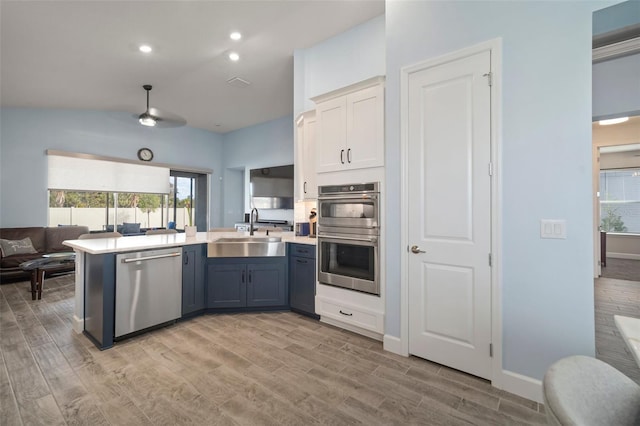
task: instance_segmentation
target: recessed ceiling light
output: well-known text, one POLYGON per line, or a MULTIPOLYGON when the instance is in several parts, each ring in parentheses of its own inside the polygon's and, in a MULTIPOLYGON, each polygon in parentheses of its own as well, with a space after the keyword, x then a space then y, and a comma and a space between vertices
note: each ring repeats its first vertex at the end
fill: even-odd
POLYGON ((231 61, 238 61, 240 58, 239 54, 235 52, 230 52, 228 56, 231 61))
POLYGON ((233 32, 230 34, 230 38, 235 41, 239 40, 243 37, 242 36, 240 32, 233 32))
POLYGON ((629 120, 629 117, 621 117, 617 118, 604 120, 600 120, 599 123, 601 125, 610 125, 617 124, 625 122, 629 120))
POLYGON ((140 51, 144 53, 150 53, 152 50, 151 46, 147 45, 140 45, 139 48, 140 51))

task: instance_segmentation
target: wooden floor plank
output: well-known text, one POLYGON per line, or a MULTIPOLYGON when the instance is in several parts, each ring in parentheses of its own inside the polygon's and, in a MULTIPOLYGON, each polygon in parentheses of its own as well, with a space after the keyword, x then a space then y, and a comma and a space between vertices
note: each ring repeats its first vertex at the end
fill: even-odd
MULTIPOLYGON (((185 424, 240 425, 345 425, 422 424, 445 425, 490 424, 538 424, 544 417, 544 406, 491 387, 488 382, 415 357, 406 358, 384 351, 380 342, 289 312, 205 315, 116 343, 112 349, 100 351, 85 337, 72 331, 73 301, 73 276, 48 278, 42 301, 31 301, 27 282, 0 286, 0 349, 4 370, 0 369, 0 399, 7 424, 107 424, 166 425, 185 424)), ((619 293, 633 300, 627 285, 615 283, 601 309, 612 309, 619 293)), ((598 331, 601 340, 610 343, 618 338, 607 313, 598 313, 605 327, 598 331)), ((622 357, 626 354, 615 349, 610 356, 622 357)))

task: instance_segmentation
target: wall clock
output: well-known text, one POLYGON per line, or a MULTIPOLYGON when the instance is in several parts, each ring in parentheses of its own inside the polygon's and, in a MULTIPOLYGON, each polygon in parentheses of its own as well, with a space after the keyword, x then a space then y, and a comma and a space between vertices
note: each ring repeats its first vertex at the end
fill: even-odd
POLYGON ((153 158, 153 152, 148 148, 142 148, 138 150, 137 155, 140 160, 145 161, 151 161, 153 158))

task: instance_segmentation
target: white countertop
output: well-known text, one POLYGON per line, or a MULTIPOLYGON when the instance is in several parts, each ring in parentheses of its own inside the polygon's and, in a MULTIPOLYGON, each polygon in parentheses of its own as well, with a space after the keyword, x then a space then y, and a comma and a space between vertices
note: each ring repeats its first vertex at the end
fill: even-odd
MULTIPOLYGON (((100 254, 125 252, 199 244, 205 244, 210 242, 214 242, 220 238, 248 237, 250 232, 198 232, 195 237, 189 237, 188 239, 184 233, 152 235, 131 236, 116 238, 105 238, 78 240, 65 240, 63 244, 74 249, 91 254, 100 254)), ((316 245, 316 238, 312 238, 299 236, 295 236, 294 232, 270 232, 268 236, 280 236, 283 242, 288 242, 302 244, 316 245)), ((254 232, 254 236, 259 237, 265 237, 265 232, 254 232)))
POLYGON ((614 315, 615 323, 622 336, 635 359, 636 363, 640 366, 640 319, 616 315, 614 315))

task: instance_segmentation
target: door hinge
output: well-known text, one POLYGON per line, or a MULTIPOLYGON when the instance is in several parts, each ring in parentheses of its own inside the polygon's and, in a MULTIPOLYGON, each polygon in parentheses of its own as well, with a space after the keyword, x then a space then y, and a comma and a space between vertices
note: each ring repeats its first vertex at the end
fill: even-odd
POLYGON ((493 176, 493 167, 492 162, 489 162, 488 165, 488 172, 489 176, 493 176))
POLYGON ((483 76, 487 77, 488 85, 488 86, 492 86, 493 81, 492 80, 492 72, 488 72, 488 73, 483 74, 483 76))
POLYGON ((489 345, 489 353, 490 357, 493 357, 493 346, 491 342, 489 345))
POLYGON ((490 268, 492 265, 492 255, 490 252, 488 255, 488 261, 490 268))

